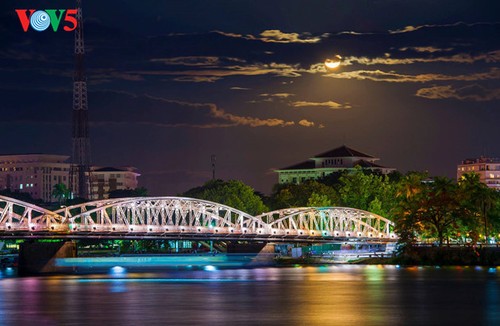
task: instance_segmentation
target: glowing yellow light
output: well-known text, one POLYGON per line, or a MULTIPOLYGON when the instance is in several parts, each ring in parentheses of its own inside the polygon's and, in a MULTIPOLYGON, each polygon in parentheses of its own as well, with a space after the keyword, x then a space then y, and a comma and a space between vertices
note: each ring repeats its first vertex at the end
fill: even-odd
POLYGON ((334 69, 338 67, 340 65, 342 57, 340 55, 336 55, 333 59, 326 59, 324 65, 325 63, 326 68, 330 69, 334 69))

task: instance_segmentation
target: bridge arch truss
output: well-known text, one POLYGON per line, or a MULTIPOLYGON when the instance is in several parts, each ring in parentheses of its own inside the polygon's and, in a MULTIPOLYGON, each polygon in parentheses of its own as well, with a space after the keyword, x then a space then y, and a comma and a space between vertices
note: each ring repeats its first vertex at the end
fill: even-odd
POLYGON ((316 208, 312 207, 292 208, 274 211, 255 216, 222 204, 198 199, 179 197, 145 197, 110 199, 96 201, 65 207, 52 211, 11 198, 0 196, 0 237, 79 238, 105 238, 194 239, 236 239, 280 241, 323 241, 360 239, 369 240, 391 241, 397 238, 393 231, 393 224, 390 220, 372 213, 352 208, 336 207, 316 208))

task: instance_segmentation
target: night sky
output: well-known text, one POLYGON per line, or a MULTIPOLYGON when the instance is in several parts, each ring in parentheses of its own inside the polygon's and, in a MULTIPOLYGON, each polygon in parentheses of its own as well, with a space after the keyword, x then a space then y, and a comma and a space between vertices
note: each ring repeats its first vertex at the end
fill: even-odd
MULTIPOLYGON (((93 164, 108 166, 135 166, 141 171, 140 183, 154 195, 175 195, 211 179, 211 154, 217 155, 217 178, 239 179, 266 194, 277 181, 276 168, 283 168, 344 144, 382 159, 379 163, 402 171, 427 170, 433 175, 455 176, 456 165, 463 159, 483 155, 500 157, 500 1, 442 0, 284 1, 188 1, 83 0, 84 25, 93 164), (340 67, 327 71, 324 61, 337 55, 343 58, 340 67)), ((0 154, 36 153, 71 154, 72 78, 74 70, 73 32, 23 31, 14 9, 54 9, 75 8, 74 1, 44 1, 0 0, 0 154)))

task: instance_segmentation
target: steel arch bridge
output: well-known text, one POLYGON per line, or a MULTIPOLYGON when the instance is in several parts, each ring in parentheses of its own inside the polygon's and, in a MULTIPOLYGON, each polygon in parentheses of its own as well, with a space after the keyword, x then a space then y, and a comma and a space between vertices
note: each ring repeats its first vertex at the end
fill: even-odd
POLYGON ((141 197, 100 200, 67 207, 52 211, 16 199, 0 196, 0 238, 66 238, 70 239, 87 238, 114 239, 166 239, 205 240, 256 240, 279 241, 320 242, 339 240, 352 241, 394 241, 398 238, 393 232, 394 222, 375 214, 353 208, 333 207, 317 208, 313 207, 293 208, 278 210, 255 216, 222 204, 198 199, 178 197, 141 197))

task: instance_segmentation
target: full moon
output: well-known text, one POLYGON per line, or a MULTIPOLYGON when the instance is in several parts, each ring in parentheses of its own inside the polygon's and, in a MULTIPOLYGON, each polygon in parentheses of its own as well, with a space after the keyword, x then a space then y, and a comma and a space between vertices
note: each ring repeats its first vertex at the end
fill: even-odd
POLYGON ((326 59, 324 65, 325 63, 326 68, 330 69, 334 69, 338 67, 340 65, 342 57, 340 55, 336 55, 333 59, 326 59))

